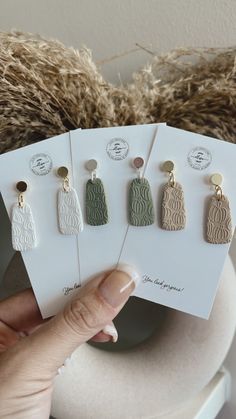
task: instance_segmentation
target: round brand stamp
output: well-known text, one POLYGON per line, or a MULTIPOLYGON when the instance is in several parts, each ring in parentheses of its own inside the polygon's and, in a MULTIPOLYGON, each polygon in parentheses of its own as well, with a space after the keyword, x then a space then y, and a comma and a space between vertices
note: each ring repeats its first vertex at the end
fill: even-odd
POLYGON ((32 157, 30 161, 30 168, 34 174, 40 176, 47 175, 52 169, 53 163, 52 165, 52 160, 50 156, 44 153, 40 153, 33 156, 32 157))
POLYGON ((194 147, 189 153, 187 159, 190 166, 194 169, 199 170, 203 170, 207 168, 211 163, 212 159, 212 155, 211 155, 210 151, 203 147, 194 147))
POLYGON ((109 157, 114 160, 122 160, 126 158, 128 154, 129 150, 129 146, 127 142, 127 141, 121 138, 112 138, 107 145, 106 150, 109 157))

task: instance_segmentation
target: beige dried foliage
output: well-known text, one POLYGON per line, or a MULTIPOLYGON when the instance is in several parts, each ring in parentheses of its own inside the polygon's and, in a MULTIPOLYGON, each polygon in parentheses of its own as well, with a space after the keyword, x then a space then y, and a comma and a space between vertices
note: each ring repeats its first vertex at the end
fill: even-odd
POLYGON ((0 154, 72 129, 149 123, 166 121, 169 125, 208 135, 235 143, 236 121, 236 63, 235 58, 236 48, 216 49, 179 49, 159 57, 154 57, 152 63, 133 75, 133 82, 125 86, 115 86, 105 81, 92 60, 90 51, 84 48, 79 51, 66 47, 58 41, 44 39, 39 36, 18 32, 0 33, 0 154))

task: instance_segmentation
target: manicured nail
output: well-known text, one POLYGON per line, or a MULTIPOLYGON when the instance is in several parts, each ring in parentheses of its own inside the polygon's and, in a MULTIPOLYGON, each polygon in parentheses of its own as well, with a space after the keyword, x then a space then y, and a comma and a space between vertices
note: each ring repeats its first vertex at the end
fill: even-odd
POLYGON ((127 265, 122 264, 117 267, 108 277, 103 280, 99 287, 100 292, 105 300, 111 305, 115 308, 119 306, 126 301, 140 280, 139 274, 131 267, 127 265))
POLYGON ((105 326, 102 330, 103 333, 107 335, 111 336, 113 343, 116 343, 118 339, 118 334, 117 330, 114 325, 109 325, 109 324, 105 326))
POLYGON ((57 374, 62 375, 65 370, 65 366, 66 368, 69 364, 71 360, 71 357, 67 357, 69 358, 66 358, 63 365, 59 368, 58 367, 57 374))
POLYGON ((127 264, 121 263, 123 264, 119 264, 116 269, 117 270, 125 272, 131 277, 135 285, 135 288, 137 288, 137 287, 141 281, 141 275, 131 266, 127 264))

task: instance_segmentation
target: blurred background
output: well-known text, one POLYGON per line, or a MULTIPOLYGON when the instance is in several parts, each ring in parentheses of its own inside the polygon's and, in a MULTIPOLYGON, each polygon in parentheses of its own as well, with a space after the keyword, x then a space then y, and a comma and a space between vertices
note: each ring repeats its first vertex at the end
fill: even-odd
POLYGON ((36 33, 61 40, 65 45, 77 48, 85 45, 93 51, 93 59, 98 63, 105 78, 113 82, 126 82, 130 80, 132 72, 140 68, 152 58, 151 53, 159 54, 177 47, 189 46, 194 47, 225 47, 235 44, 236 0, 78 0, 0 0, 0 31, 7 31, 13 28, 20 30, 36 33), (145 51, 142 47, 149 51, 145 51))

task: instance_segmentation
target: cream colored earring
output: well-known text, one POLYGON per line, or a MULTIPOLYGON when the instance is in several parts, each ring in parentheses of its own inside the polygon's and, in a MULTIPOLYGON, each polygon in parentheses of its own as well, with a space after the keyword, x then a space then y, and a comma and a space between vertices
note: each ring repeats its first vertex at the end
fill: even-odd
POLYGON ((16 184, 16 188, 19 193, 18 196, 18 202, 13 206, 12 211, 12 245, 14 250, 19 251, 24 251, 32 249, 36 247, 36 238, 35 225, 31 209, 29 204, 25 202, 25 193, 27 189, 27 184, 25 181, 21 181, 16 184))
POLYGON ((174 172, 173 174, 174 167, 174 163, 171 161, 165 161, 162 167, 163 171, 168 173, 169 177, 168 181, 164 187, 162 200, 161 213, 161 227, 166 230, 174 231, 184 229, 186 223, 186 219, 184 199, 184 195, 183 190, 181 185, 175 181, 174 172))
POLYGON ((62 234, 69 235, 76 234, 80 233, 83 229, 83 221, 81 209, 78 196, 76 190, 70 186, 68 171, 67 167, 61 166, 57 171, 58 176, 63 179, 62 187, 58 191, 57 205, 58 211, 58 219, 59 229, 62 234))
POLYGON ((229 243, 232 238, 232 228, 231 213, 228 198, 223 194, 221 186, 222 182, 222 175, 218 173, 214 173, 210 178, 210 183, 215 187, 215 193, 210 199, 207 217, 206 236, 208 243, 219 244, 229 243))

